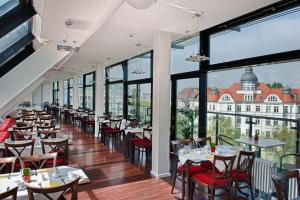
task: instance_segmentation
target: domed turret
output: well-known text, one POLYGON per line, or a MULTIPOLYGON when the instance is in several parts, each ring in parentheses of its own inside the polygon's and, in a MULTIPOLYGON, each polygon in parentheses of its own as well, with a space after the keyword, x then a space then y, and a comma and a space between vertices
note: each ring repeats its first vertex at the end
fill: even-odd
POLYGON ((258 81, 258 80, 257 76, 253 73, 253 69, 252 67, 248 67, 245 72, 242 76, 240 80, 242 83, 245 82, 257 83, 258 81))

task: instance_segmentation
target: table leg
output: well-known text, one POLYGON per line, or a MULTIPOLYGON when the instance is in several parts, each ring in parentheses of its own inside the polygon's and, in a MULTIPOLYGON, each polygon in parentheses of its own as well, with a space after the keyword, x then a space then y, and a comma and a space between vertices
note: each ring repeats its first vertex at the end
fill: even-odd
POLYGON ((185 171, 186 167, 186 162, 183 166, 182 175, 182 199, 186 198, 185 197, 185 173, 186 169, 185 171))

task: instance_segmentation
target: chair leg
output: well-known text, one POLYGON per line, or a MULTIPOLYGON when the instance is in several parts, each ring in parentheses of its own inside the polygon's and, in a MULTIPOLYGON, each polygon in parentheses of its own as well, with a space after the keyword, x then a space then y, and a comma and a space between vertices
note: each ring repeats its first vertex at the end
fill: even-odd
POLYGON ((250 194, 251 192, 250 196, 251 194, 251 200, 254 200, 254 196, 253 191, 251 178, 250 177, 249 184, 248 182, 250 189, 250 194))
POLYGON ((210 188, 210 200, 214 200, 215 190, 213 184, 210 188))
POLYGON ((176 170, 173 176, 172 185, 171 193, 172 195, 175 187, 177 176, 177 170, 176 170))
POLYGON ((193 198, 195 187, 195 182, 192 182, 191 187, 190 195, 188 196, 190 196, 190 200, 193 200, 193 198))
POLYGON ((235 186, 234 184, 235 188, 234 195, 234 199, 237 199, 237 193, 239 186, 239 182, 236 181, 234 182, 235 186))

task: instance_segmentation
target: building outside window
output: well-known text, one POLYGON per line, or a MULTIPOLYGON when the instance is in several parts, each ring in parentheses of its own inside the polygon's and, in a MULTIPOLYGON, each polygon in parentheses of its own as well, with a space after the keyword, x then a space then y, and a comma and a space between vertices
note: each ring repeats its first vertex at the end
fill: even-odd
POLYGON ((236 109, 239 113, 242 109, 241 108, 241 105, 237 105, 236 109))
POLYGON ((227 111, 231 111, 231 107, 232 109, 231 105, 227 105, 227 111))
POLYGON ((53 90, 52 88, 53 99, 52 103, 58 105, 59 103, 59 81, 55 81, 57 82, 53 82, 53 90))
POLYGON ((249 112, 251 111, 251 106, 250 105, 246 105, 246 111, 249 112))
POLYGON ((278 106, 274 106, 274 113, 278 113, 279 111, 279 107, 278 106))
POLYGON ((266 106, 266 113, 270 113, 271 111, 271 106, 266 106))
POLYGON ((256 112, 260 112, 260 106, 256 106, 256 112))

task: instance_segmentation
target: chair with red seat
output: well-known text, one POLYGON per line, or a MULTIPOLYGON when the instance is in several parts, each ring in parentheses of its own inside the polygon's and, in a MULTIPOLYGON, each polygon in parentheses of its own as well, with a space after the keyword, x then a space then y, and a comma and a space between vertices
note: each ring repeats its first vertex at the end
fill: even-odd
MULTIPOLYGON (((26 151, 29 150, 29 152, 26 152, 28 156, 28 154, 33 155, 35 141, 34 140, 30 140, 28 141, 16 141, 18 142, 12 141, 8 142, 4 142, 5 150, 5 157, 16 156, 18 157, 17 161, 15 163, 15 169, 21 169, 22 166, 21 165, 19 158, 24 155, 25 150, 26 148, 26 151)), ((25 166, 28 167, 30 166, 30 163, 24 163, 25 166)))
POLYGON ((237 169, 232 170, 231 175, 232 182, 235 183, 235 199, 237 196, 237 190, 239 190, 241 194, 248 196, 247 194, 242 192, 241 189, 248 187, 249 187, 250 191, 251 199, 254 200, 252 184, 251 178, 251 174, 254 161, 256 154, 256 152, 248 151, 240 151, 238 159, 237 168, 237 169), (239 187, 241 183, 245 183, 243 187, 239 187))
MULTIPOLYGON (((57 140, 47 139, 43 139, 45 140, 41 140, 42 150, 43 154, 57 152, 57 156, 56 163, 57 166, 66 165, 68 165, 68 139, 57 140), (48 153, 46 150, 47 146, 50 150, 48 153)), ((46 164, 44 165, 47 167, 52 167, 53 165, 53 160, 47 160, 46 164)))
MULTIPOLYGON (((202 172, 197 174, 191 175, 192 187, 188 188, 190 189, 189 193, 190 197, 190 199, 193 199, 193 195, 194 189, 196 184, 202 187, 206 187, 207 188, 207 192, 203 190, 200 189, 200 191, 208 195, 209 199, 214 200, 215 194, 215 190, 220 189, 226 190, 224 191, 226 192, 219 195, 228 194, 230 200, 231 198, 231 178, 230 176, 234 162, 236 157, 235 155, 231 156, 226 156, 214 155, 213 167, 211 171, 202 172), (221 163, 224 165, 224 169, 221 173, 216 167, 217 163, 221 163)), ((190 160, 188 166, 189 166, 194 163, 190 160)), ((188 170, 188 174, 190 174, 189 170, 190 166, 186 169, 188 170)))
POLYGON ((101 131, 103 135, 103 140, 105 144, 106 142, 106 138, 110 139, 108 144, 109 146, 111 142, 113 147, 117 144, 118 137, 119 138, 121 135, 121 127, 122 119, 110 119, 109 126, 107 127, 103 127, 101 131))
POLYGON ((138 156, 140 165, 142 166, 143 160, 143 156, 145 152, 146 163, 147 165, 147 160, 148 162, 151 158, 152 146, 152 128, 143 128, 143 132, 142 137, 141 139, 135 139, 137 140, 132 139, 133 146, 138 152, 138 156), (141 155, 141 160, 140 157, 140 153, 141 155))
POLYGON ((90 113, 86 119, 86 124, 87 132, 91 134, 92 135, 94 135, 95 131, 94 132, 95 128, 95 116, 91 114, 90 113))
MULTIPOLYGON (((187 170, 185 167, 185 165, 181 165, 179 160, 178 153, 179 149, 183 147, 184 145, 188 145, 192 144, 192 140, 188 140, 184 139, 182 140, 177 140, 171 141, 172 152, 170 152, 170 159, 172 163, 172 174, 173 176, 171 193, 173 193, 175 186, 176 181, 177 179, 182 181, 182 186, 183 184, 182 191, 182 199, 184 199, 185 195, 185 180, 184 176, 187 175, 187 170), (183 177, 182 179, 179 177, 183 177)), ((197 164, 198 165, 190 165, 189 168, 190 175, 208 171, 204 168, 197 164)))

